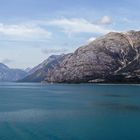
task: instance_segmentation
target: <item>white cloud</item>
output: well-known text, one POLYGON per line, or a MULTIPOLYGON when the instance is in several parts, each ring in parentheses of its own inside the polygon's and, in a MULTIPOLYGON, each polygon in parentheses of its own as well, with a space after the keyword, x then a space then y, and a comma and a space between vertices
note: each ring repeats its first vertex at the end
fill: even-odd
POLYGON ((111 17, 107 16, 103 16, 98 22, 100 24, 105 25, 112 24, 113 21, 111 17))
MULTIPOLYGON (((115 30, 105 28, 100 25, 94 24, 89 21, 85 19, 68 19, 65 18, 61 19, 57 19, 50 21, 49 20, 47 24, 55 26, 57 26, 63 30, 63 32, 70 34, 75 33, 94 33, 105 34, 109 32, 113 31, 115 30)), ((108 20, 106 17, 101 21, 105 23, 109 22, 109 18, 108 20)))
POLYGON ((0 23, 0 36, 1 38, 12 39, 43 39, 43 38, 45 39, 50 37, 51 35, 51 33, 44 29, 38 26, 34 26, 21 24, 6 24, 0 23))
POLYGON ((41 51, 45 54, 60 54, 68 52, 68 50, 64 48, 54 49, 56 48, 52 49, 48 49, 50 48, 46 49, 45 49, 41 51))

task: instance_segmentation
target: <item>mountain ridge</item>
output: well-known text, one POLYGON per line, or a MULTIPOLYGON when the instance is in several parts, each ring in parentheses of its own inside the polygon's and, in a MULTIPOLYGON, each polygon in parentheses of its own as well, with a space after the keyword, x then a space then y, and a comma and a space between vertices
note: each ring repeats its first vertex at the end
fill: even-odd
POLYGON ((6 65, 2 63, 0 63, 0 81, 3 82, 9 82, 16 81, 26 76, 28 74, 26 72, 20 69, 14 69, 10 68, 6 65))
POLYGON ((95 40, 89 44, 81 47, 76 50, 72 55, 70 58, 66 58, 63 62, 49 73, 47 78, 46 79, 47 82, 69 83, 94 82, 130 82, 132 81, 139 82, 140 57, 140 31, 131 31, 123 33, 112 32, 95 40))
POLYGON ((131 82, 140 83, 140 31, 134 31, 132 30, 127 32, 111 32, 105 35, 100 37, 86 45, 80 47, 74 52, 69 54, 63 55, 58 55, 57 57, 51 56, 40 64, 32 69, 28 76, 21 80, 23 82, 39 82, 44 81, 50 83, 133 83, 131 82), (51 57, 54 58, 51 62, 51 57))
POLYGON ((59 55, 52 55, 48 57, 48 58, 38 65, 36 66, 28 72, 28 75, 24 78, 19 80, 19 82, 39 82, 44 81, 47 74, 49 70, 54 69, 52 68, 56 66, 54 65, 58 65, 58 64, 65 55, 63 54, 59 55))

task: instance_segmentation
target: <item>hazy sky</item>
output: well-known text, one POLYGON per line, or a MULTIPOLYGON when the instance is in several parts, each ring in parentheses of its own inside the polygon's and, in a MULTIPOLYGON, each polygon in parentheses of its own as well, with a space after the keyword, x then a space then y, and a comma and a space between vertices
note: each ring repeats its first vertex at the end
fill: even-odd
POLYGON ((111 31, 140 30, 140 7, 139 9, 140 1, 138 0, 87 0, 0 0, 0 61, 4 63, 13 68, 21 68, 32 67, 45 59, 52 54, 58 54, 70 52, 74 50, 80 46, 80 45, 85 44, 93 40, 98 36, 105 34, 111 31))

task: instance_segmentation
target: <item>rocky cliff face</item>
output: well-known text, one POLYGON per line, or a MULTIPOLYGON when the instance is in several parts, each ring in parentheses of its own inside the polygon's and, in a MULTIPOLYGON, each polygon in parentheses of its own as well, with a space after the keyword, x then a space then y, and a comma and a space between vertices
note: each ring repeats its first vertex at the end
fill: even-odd
POLYGON ((130 82, 134 81, 136 82, 140 82, 139 78, 140 76, 140 31, 136 32, 134 31, 130 31, 125 33, 120 33, 112 32, 104 36, 97 39, 89 44, 85 46, 83 46, 78 49, 72 54, 67 55, 60 63, 61 64, 57 65, 50 71, 48 73, 45 80, 48 82, 55 82, 60 83, 65 82, 70 83, 91 82, 130 82))

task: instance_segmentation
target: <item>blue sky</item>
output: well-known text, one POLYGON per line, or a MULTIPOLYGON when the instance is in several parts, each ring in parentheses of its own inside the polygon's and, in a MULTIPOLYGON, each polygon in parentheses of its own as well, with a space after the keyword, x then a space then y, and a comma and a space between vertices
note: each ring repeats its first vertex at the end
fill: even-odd
POLYGON ((116 1, 110 0, 60 0, 62 1, 56 0, 0 0, 0 61, 4 63, 13 68, 23 68, 32 67, 36 65, 45 59, 52 54, 58 54, 71 52, 80 46, 88 43, 93 40, 97 37, 105 34, 112 31, 140 30, 140 21, 139 17, 140 11, 139 9, 140 1, 136 0, 120 0, 116 1))

